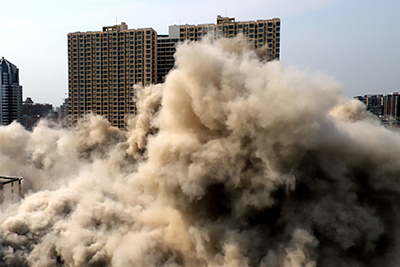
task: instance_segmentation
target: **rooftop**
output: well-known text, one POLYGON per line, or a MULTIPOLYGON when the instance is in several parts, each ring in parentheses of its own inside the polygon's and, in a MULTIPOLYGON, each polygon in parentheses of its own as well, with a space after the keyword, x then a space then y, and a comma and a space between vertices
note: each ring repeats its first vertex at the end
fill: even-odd
POLYGON ((0 176, 0 185, 4 185, 10 183, 20 181, 24 180, 23 179, 22 177, 10 177, 0 176))

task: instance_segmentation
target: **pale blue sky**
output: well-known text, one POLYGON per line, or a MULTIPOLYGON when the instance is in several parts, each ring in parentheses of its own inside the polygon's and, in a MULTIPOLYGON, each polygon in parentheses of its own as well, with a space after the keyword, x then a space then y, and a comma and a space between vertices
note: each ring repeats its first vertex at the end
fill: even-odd
POLYGON ((48 102, 56 106, 60 105, 68 90, 67 77, 67 33, 79 31, 98 31, 104 26, 110 26, 123 21, 131 28, 153 27, 160 34, 167 34, 169 25, 178 24, 187 24, 214 23, 218 14, 233 17, 238 21, 262 19, 281 18, 281 62, 286 66, 293 66, 312 72, 321 72, 334 77, 343 83, 344 94, 349 97, 372 93, 389 93, 393 91, 400 91, 400 1, 396 0, 254 0, 247 1, 227 0, 217 2, 209 0, 198 1, 178 0, 173 1, 149 0, 71 0, 67 1, 45 0, 18 0, 8 1, 0 0, 0 54, 20 68, 20 79, 24 92, 24 99, 30 95, 35 102, 48 102))

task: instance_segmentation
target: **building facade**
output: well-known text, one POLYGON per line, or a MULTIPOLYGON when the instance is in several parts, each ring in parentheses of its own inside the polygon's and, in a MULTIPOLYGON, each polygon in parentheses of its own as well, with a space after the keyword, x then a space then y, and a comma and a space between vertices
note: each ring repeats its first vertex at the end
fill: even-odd
POLYGON ((53 107, 51 104, 47 103, 35 103, 32 99, 31 97, 27 97, 25 101, 22 102, 22 112, 23 124, 27 130, 32 130, 40 120, 53 112, 53 107))
POLYGON ((163 83, 165 79, 166 74, 174 67, 175 60, 174 59, 174 55, 176 51, 176 46, 179 41, 178 32, 179 28, 176 26, 169 26, 169 35, 158 35, 157 40, 157 83, 163 83))
POLYGON ((354 98, 362 102, 366 105, 367 110, 371 112, 373 114, 379 117, 383 116, 384 114, 384 96, 381 94, 374 95, 370 94, 368 95, 361 96, 357 96, 354 98))
POLYGON ((169 26, 169 35, 159 35, 158 40, 158 54, 157 63, 158 75, 157 82, 162 82, 165 77, 174 65, 174 59, 175 47, 178 42, 183 42, 187 40, 192 41, 199 41, 206 36, 211 36, 211 38, 232 38, 240 34, 244 36, 260 54, 268 60, 279 60, 280 54, 280 35, 281 23, 279 18, 251 21, 236 22, 235 18, 223 17, 218 14, 216 24, 182 25, 169 26))
POLYGON ((32 116, 30 115, 35 115, 44 116, 49 113, 53 111, 53 107, 52 104, 46 103, 35 103, 32 99, 31 97, 27 97, 25 101, 22 102, 23 111, 23 115, 32 116))
POLYGON ((164 82, 165 77, 174 65, 174 57, 177 43, 185 41, 198 41, 208 34, 216 38, 232 38, 239 34, 243 34, 260 54, 269 60, 279 59, 280 51, 280 18, 253 21, 237 22, 232 18, 218 16, 215 24, 187 25, 177 25, 169 26, 169 35, 157 35, 156 31, 151 28, 137 29, 128 29, 128 25, 123 22, 119 25, 103 27, 103 31, 68 33, 68 58, 69 88, 68 109, 70 126, 74 126, 83 115, 90 113, 101 115, 108 119, 112 125, 122 129, 126 128, 126 120, 128 116, 136 115, 136 107, 134 99, 134 84, 143 85, 141 86, 164 82))
POLYGON ((393 92, 386 95, 379 94, 375 95, 371 94, 362 96, 358 96, 354 97, 356 99, 362 102, 366 105, 366 109, 373 114, 380 118, 383 124, 388 126, 395 127, 400 127, 400 92, 393 92))
POLYGON ((23 195, 22 186, 22 182, 23 178, 19 177, 6 177, 0 176, 0 204, 6 203, 10 203, 19 201, 23 195))
POLYGON ((73 127, 83 115, 90 112, 101 115, 108 119, 112 125, 124 129, 126 125, 126 116, 137 114, 134 99, 134 84, 147 85, 156 83, 157 75, 156 63, 157 57, 157 32, 151 28, 139 29, 129 29, 125 22, 118 25, 103 27, 103 31, 89 32, 68 33, 69 101, 68 99, 70 123, 73 127))
POLYGON ((68 98, 66 98, 61 106, 56 109, 58 110, 56 110, 58 118, 57 119, 59 124, 64 128, 68 128, 68 127, 70 124, 69 109, 68 98))
POLYGON ((2 57, 0 60, 0 88, 1 92, 0 97, 0 125, 7 125, 15 121, 16 121, 22 124, 22 87, 19 83, 19 69, 13 64, 8 61, 2 57))

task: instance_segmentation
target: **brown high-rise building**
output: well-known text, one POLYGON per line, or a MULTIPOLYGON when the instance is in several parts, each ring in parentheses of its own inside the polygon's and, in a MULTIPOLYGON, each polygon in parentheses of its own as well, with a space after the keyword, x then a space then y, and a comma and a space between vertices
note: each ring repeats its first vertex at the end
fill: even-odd
POLYGON ((215 24, 185 25, 175 25, 169 27, 169 35, 157 35, 156 31, 151 28, 139 29, 131 29, 123 22, 119 25, 104 27, 102 31, 68 33, 68 40, 69 106, 69 121, 72 126, 77 124, 79 118, 90 112, 101 115, 108 119, 112 125, 122 129, 126 128, 126 118, 130 115, 136 115, 136 108, 134 100, 134 84, 147 85, 163 82, 167 74, 174 66, 174 55, 177 43, 185 41, 198 41, 208 34, 216 38, 232 38, 239 34, 243 34, 259 53, 264 53, 265 58, 269 60, 279 59, 280 53, 280 19, 276 18, 268 20, 237 22, 232 18, 218 16, 215 24))
POLYGON ((268 60, 279 60, 280 54, 280 18, 275 18, 266 20, 262 19, 254 21, 235 22, 235 18, 223 17, 217 16, 216 24, 180 25, 169 26, 169 35, 159 35, 158 39, 157 80, 158 83, 162 82, 169 71, 173 67, 175 47, 178 42, 191 41, 199 41, 207 35, 216 38, 232 38, 241 34, 252 44, 254 48, 268 60))
POLYGON ((147 85, 156 83, 157 73, 156 65, 157 53, 157 32, 151 28, 139 29, 129 29, 125 22, 120 25, 104 27, 102 31, 68 33, 69 104, 69 113, 71 126, 75 125, 80 117, 89 112, 102 115, 109 120, 112 125, 124 129, 126 125, 126 116, 130 114, 136 115, 135 103, 133 99, 134 93, 133 84, 147 85))

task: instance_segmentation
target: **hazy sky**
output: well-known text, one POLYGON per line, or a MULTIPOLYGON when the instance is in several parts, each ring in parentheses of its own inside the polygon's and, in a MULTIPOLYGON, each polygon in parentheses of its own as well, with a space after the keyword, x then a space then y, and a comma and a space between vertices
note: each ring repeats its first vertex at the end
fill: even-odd
POLYGON ((332 76, 343 83, 344 94, 349 97, 373 93, 389 93, 393 91, 400 91, 400 1, 396 0, 252 0, 225 0, 216 2, 209 0, 198 1, 178 0, 163 1, 157 0, 73 0, 66 1, 46 0, 16 0, 10 1, 0 0, 0 54, 20 68, 20 82, 23 87, 24 99, 29 95, 36 102, 42 103, 46 102, 59 106, 67 95, 68 89, 67 64, 67 33, 79 31, 99 31, 104 26, 110 26, 123 21, 127 23, 129 28, 153 27, 159 34, 168 34, 168 25, 185 24, 215 23, 217 14, 233 17, 238 21, 262 19, 281 18, 281 60, 285 66, 294 66, 312 73, 319 72, 332 76))

